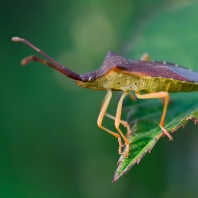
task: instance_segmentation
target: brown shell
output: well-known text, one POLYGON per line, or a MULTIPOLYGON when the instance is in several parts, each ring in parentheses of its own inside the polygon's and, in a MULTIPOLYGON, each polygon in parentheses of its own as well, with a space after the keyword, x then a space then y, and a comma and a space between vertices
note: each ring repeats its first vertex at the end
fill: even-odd
POLYGON ((98 70, 90 72, 80 75, 80 77, 81 81, 85 82, 89 81, 93 81, 105 75, 110 71, 116 67, 121 69, 121 72, 126 72, 132 74, 130 75, 147 76, 154 77, 171 78, 177 80, 189 82, 194 82, 198 83, 198 73, 192 71, 184 67, 180 66, 178 66, 175 64, 164 62, 157 62, 147 61, 133 60, 127 59, 123 57, 112 52, 108 52, 102 65, 98 70))
POLYGON ((161 78, 172 78, 176 80, 191 82, 198 82, 198 73, 192 71, 184 67, 175 65, 175 64, 164 62, 157 62, 145 61, 133 60, 127 59, 123 57, 112 52, 108 52, 102 65, 96 72, 96 78, 100 78, 116 66, 116 67, 120 68, 124 72, 129 72, 132 74, 140 76, 163 77, 161 78))

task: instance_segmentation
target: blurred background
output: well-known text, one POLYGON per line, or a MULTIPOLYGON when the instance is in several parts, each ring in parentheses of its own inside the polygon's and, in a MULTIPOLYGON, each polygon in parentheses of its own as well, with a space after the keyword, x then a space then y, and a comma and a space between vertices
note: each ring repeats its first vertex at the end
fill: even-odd
MULTIPOLYGON (((39 0, 29 1, 21 0, 0 1, 0 133, 0 198, 35 198, 58 198, 69 197, 90 198, 113 197, 197 197, 198 189, 198 145, 198 127, 191 122, 183 129, 179 129, 173 136, 175 141, 169 142, 167 138, 162 138, 153 149, 151 155, 146 155, 139 165, 134 166, 130 171, 114 184, 111 183, 119 155, 117 153, 118 146, 117 140, 97 127, 96 122, 102 100, 106 93, 102 91, 94 91, 78 87, 75 82, 59 73, 38 63, 33 62, 24 68, 20 65, 21 59, 32 54, 39 56, 36 52, 23 44, 11 42, 11 37, 15 36, 24 37, 43 50, 59 62, 77 73, 81 74, 98 69, 101 65, 107 52, 110 50, 132 59, 139 59, 144 52, 148 52, 154 60, 164 60, 186 66, 198 72, 197 60, 198 44, 198 3, 194 0, 152 0, 148 1, 130 0, 116 1, 86 0, 82 2, 75 0, 39 0)), ((108 112, 114 115, 116 110, 116 99, 117 93, 115 93, 110 106, 108 112)), ((109 128, 114 129, 113 120, 104 119, 104 125, 109 128)), ((181 97, 188 99, 188 94, 181 94, 181 97)))

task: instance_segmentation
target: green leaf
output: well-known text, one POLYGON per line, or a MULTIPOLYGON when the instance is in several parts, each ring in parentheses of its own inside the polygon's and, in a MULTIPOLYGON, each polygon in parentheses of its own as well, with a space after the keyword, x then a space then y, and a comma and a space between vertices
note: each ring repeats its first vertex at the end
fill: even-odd
MULTIPOLYGON (((127 101, 124 105, 128 113, 128 121, 131 121, 130 125, 131 127, 131 132, 130 137, 127 138, 130 140, 130 152, 128 158, 124 157, 125 150, 118 161, 118 166, 113 179, 113 184, 117 180, 133 166, 140 163, 141 159, 143 158, 146 153, 150 153, 152 149, 157 142, 163 135, 163 134, 159 126, 159 123, 162 112, 163 106, 163 102, 159 100, 155 99, 145 100, 141 100, 137 99, 135 102, 131 101, 127 101)), ((169 104, 167 113, 166 117, 165 126, 168 131, 172 133, 176 131, 180 126, 184 127, 187 123, 189 119, 193 120, 196 123, 198 120, 198 105, 196 100, 192 98, 188 100, 181 98, 175 97, 171 99, 169 104)), ((192 92, 190 95, 193 96, 192 92)))
MULTIPOLYGON (((197 59, 197 43, 194 41, 197 40, 197 34, 193 32, 198 32, 197 19, 197 12, 198 4, 192 2, 192 4, 179 4, 161 9, 151 17, 149 17, 139 24, 137 31, 128 45, 131 46, 126 57, 132 59, 139 59, 142 53, 148 52, 153 60, 163 61, 163 60, 174 63, 174 62, 192 69, 196 71, 197 59)), ((137 99, 135 102, 128 101, 122 106, 128 111, 128 121, 131 127, 132 133, 129 138, 130 142, 130 153, 128 159, 124 158, 124 154, 119 157, 117 170, 116 170, 114 175, 113 182, 117 180, 133 166, 139 163, 145 154, 150 152, 159 139, 163 136, 162 132, 159 126, 160 118, 162 113, 163 105, 161 101, 156 99, 142 100, 137 99)), ((198 109, 197 96, 193 93, 186 93, 185 95, 179 94, 173 94, 170 101, 167 112, 165 122, 165 128, 171 133, 177 131, 181 126, 184 127, 190 118, 192 120, 196 123, 198 120, 198 109)))

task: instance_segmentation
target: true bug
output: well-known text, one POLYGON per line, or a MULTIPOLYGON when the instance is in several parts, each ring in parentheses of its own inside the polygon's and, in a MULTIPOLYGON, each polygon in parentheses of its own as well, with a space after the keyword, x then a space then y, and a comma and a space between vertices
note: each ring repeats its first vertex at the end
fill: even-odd
POLYGON ((98 117, 97 123, 100 128, 111 134, 118 139, 119 145, 119 154, 121 154, 123 145, 121 140, 121 136, 125 143, 125 157, 128 157, 129 151, 129 141, 120 129, 120 123, 129 129, 130 131, 128 123, 120 119, 121 118, 122 104, 125 97, 130 91, 134 91, 137 97, 141 99, 158 98, 164 98, 164 107, 159 125, 165 135, 171 140, 173 139, 164 126, 164 122, 168 104, 169 98, 168 92, 185 92, 198 91, 198 74, 186 68, 171 63, 163 62, 151 62, 149 56, 143 56, 141 60, 131 60, 123 57, 112 52, 108 52, 102 65, 98 70, 86 73, 81 75, 77 74, 65 67, 61 65, 50 57, 44 52, 33 45, 29 41, 17 37, 13 37, 12 40, 18 42, 23 42, 47 58, 50 62, 34 56, 30 56, 22 60, 22 65, 26 65, 29 61, 38 61, 55 69, 72 79, 76 80, 77 84, 81 87, 89 88, 97 90, 107 90, 107 93, 103 102, 101 110, 98 117), (123 92, 118 103, 116 115, 115 117, 106 114, 115 120, 115 127, 119 133, 116 133, 104 127, 102 124, 103 119, 112 96, 112 91, 123 91, 123 92))

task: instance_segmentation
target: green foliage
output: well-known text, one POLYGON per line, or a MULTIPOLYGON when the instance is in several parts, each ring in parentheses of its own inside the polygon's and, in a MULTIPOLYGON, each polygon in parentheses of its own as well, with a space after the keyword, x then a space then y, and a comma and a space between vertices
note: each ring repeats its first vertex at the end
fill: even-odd
MULTIPOLYGON (((98 128, 96 122, 104 92, 82 89, 76 86, 74 82, 59 73, 37 63, 33 63, 24 69, 20 65, 21 59, 32 54, 39 55, 25 45, 10 42, 11 37, 18 36, 26 38, 62 64, 78 73, 83 73, 98 69, 101 65, 106 54, 110 50, 132 59, 139 59, 143 52, 149 53, 154 60, 164 60, 192 68, 197 72, 198 21, 198 5, 191 0, 151 0, 147 1, 133 0, 114 1, 88 0, 82 2, 75 0, 48 0, 20 1, 12 0, 10 1, 2 1, 0 8, 0 22, 1 26, 0 37, 0 72, 1 86, 0 109, 0 185, 0 197, 7 198, 19 197, 24 198, 55 198, 76 197, 80 198, 117 197, 197 197, 198 191, 197 185, 198 181, 197 144, 198 140, 197 126, 189 124, 182 130, 174 134, 174 141, 170 143, 166 137, 162 138, 150 155, 146 155, 142 162, 137 166, 133 167, 124 177, 113 185, 110 181, 117 156, 117 140, 98 128)), ((162 103, 155 99, 159 106, 153 106, 150 113, 154 112, 156 107, 160 109, 159 117, 153 127, 158 128, 162 107, 162 103)), ((112 100, 108 112, 115 115, 117 101, 112 100)), ((115 131, 112 120, 104 119, 104 125, 115 131)), ((181 95, 186 103, 190 94, 181 95)), ((171 110, 169 105, 166 123, 167 128, 169 114, 171 110)), ((178 107, 184 105, 174 98, 173 102, 178 102, 178 107)), ((150 105, 150 100, 140 100, 136 102, 146 102, 150 105)), ((134 105, 130 100, 125 106, 134 105)), ((130 120, 134 121, 133 112, 130 120)), ((144 110, 139 112, 142 117, 144 110)), ((197 95, 192 97, 198 99, 197 95)))
MULTIPOLYGON (((142 23, 141 28, 136 32, 136 36, 131 41, 131 47, 129 51, 129 56, 134 55, 137 60, 140 56, 140 53, 148 52, 154 60, 159 60, 163 61, 164 59, 169 62, 175 62, 195 70, 196 72, 197 52, 197 45, 194 41, 198 37, 192 31, 193 26, 193 31, 198 32, 198 28, 196 19, 197 7, 198 7, 197 3, 185 5, 183 4, 176 4, 171 7, 165 8, 163 12, 159 12, 157 17, 149 18, 142 23), (184 24, 188 24, 184 30, 181 20, 184 24), (185 50, 191 48, 191 53, 189 53, 185 50)), ((130 116, 129 121, 131 124, 132 133, 130 139, 131 143, 129 159, 125 159, 123 154, 120 158, 117 169, 114 176, 113 182, 114 182, 130 169, 134 164, 139 164, 144 155, 152 150, 153 147, 162 136, 162 131, 160 130, 159 123, 162 112, 163 104, 158 101, 151 101, 147 100, 142 102, 138 100, 133 104, 129 103, 125 104, 125 108, 127 108, 130 116)), ((181 126, 184 127, 187 123, 189 119, 193 120, 196 124, 198 117, 198 106, 196 98, 197 98, 196 94, 186 93, 186 95, 178 94, 172 94, 171 101, 168 107, 165 123, 165 127, 170 133, 177 131, 181 126)))
MULTIPOLYGON (((124 106, 127 110, 128 114, 128 119, 131 126, 131 133, 129 139, 131 143, 130 146, 130 153, 127 159, 124 156, 125 151, 123 153, 118 161, 118 167, 115 173, 113 181, 114 182, 130 169, 134 165, 139 163, 146 153, 150 153, 152 149, 157 142, 163 135, 163 134, 159 126, 160 117, 162 113, 163 104, 162 101, 151 99, 150 101, 146 100, 143 101, 137 100, 134 102, 129 102, 124 106)), ((189 119, 193 120, 196 123, 198 120, 198 107, 197 100, 195 99, 186 100, 182 98, 174 97, 170 102, 167 113, 166 118, 165 126, 167 130, 171 133, 175 132, 180 126, 184 127, 187 123, 189 119)))

